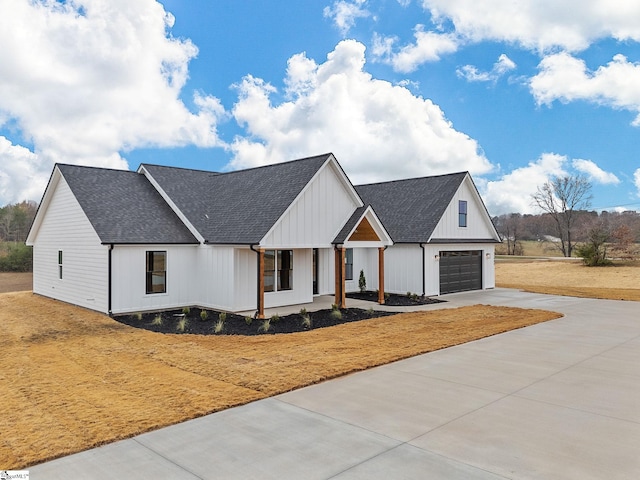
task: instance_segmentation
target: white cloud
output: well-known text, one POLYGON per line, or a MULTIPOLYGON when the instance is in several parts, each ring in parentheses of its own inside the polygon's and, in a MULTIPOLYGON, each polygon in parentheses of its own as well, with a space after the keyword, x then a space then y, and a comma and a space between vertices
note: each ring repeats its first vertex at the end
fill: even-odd
MULTIPOLYGON (((216 123, 225 111, 216 98, 202 94, 194 95, 195 113, 189 110, 179 98, 188 76, 188 62, 197 55, 197 48, 188 40, 174 38, 168 33, 175 19, 153 0, 76 0, 69 2, 14 0, 0 0, 0 118, 13 123, 34 146, 36 156, 30 174, 41 180, 49 177, 53 161, 126 168, 128 163, 119 154, 138 147, 155 146, 167 147, 187 145, 212 146, 221 144, 216 133, 216 123)), ((20 183, 19 172, 13 171, 12 184, 20 183)))
POLYGON ((401 47, 397 52, 393 51, 397 39, 393 37, 384 37, 377 35, 374 36, 373 47, 374 58, 382 62, 392 65, 395 70, 400 72, 407 73, 414 71, 422 64, 428 62, 434 62, 440 60, 442 55, 449 54, 457 51, 459 44, 459 40, 455 35, 447 33, 439 33, 431 31, 425 31, 423 25, 416 25, 414 34, 415 43, 401 47))
POLYGON ((601 66, 595 71, 589 71, 584 61, 563 52, 545 57, 538 66, 540 72, 530 80, 530 88, 538 104, 545 104, 549 105, 555 100, 566 102, 582 100, 619 109, 629 110, 637 114, 633 124, 640 127, 640 63, 629 62, 623 55, 617 55, 605 66, 601 66))
POLYGON ((640 168, 639 168, 635 170, 634 175, 634 183, 637 190, 637 196, 640 197, 640 168))
POLYGON ((509 173, 502 176, 499 180, 485 182, 477 181, 488 210, 492 216, 508 213, 539 213, 532 203, 532 195, 537 191, 537 187, 542 185, 553 176, 559 176, 568 174, 564 168, 568 157, 553 153, 544 153, 534 162, 530 162, 527 166, 515 169, 509 173))
POLYGON ((520 0, 516 2, 507 2, 502 0, 422 0, 423 8, 429 12, 436 23, 448 20, 453 23, 456 33, 474 42, 487 40, 514 43, 528 49, 543 51, 556 48, 571 51, 579 51, 585 49, 595 40, 612 37, 619 40, 629 40, 640 41, 640 2, 627 0, 613 3, 609 0, 520 0))
POLYGON ((495 82, 506 73, 516 68, 516 64, 505 54, 501 54, 498 59, 498 60, 493 66, 491 71, 487 72, 481 72, 474 66, 470 65, 466 65, 458 69, 456 73, 460 77, 464 78, 470 82, 495 82))
POLYGON ((343 35, 347 35, 349 31, 355 24, 356 18, 366 18, 372 14, 363 7, 367 2, 367 0, 354 0, 350 1, 340 0, 335 2, 332 7, 325 7, 323 11, 324 16, 333 19, 335 25, 343 35))
POLYGON ((25 147, 14 145, 4 136, 0 136, 0 178, 0 206, 25 200, 39 199, 46 186, 48 177, 40 174, 38 157, 32 152, 25 147))
POLYGON ((338 43, 333 52, 328 54, 326 62, 319 65, 301 53, 290 58, 286 80, 288 101, 275 105, 270 101, 275 88, 260 79, 248 76, 237 86, 240 98, 232 111, 236 121, 246 129, 250 136, 236 139, 232 146, 234 157, 227 168, 241 168, 277 162, 320 152, 333 151, 353 181, 359 183, 450 172, 454 170, 468 170, 475 174, 487 173, 493 167, 480 151, 477 142, 461 132, 456 131, 438 106, 429 100, 414 96, 405 88, 374 78, 364 70, 365 60, 365 47, 352 39, 338 43))
POLYGON ((574 169, 587 175, 588 179, 595 182, 603 184, 612 184, 616 185, 620 183, 620 181, 616 175, 610 172, 606 172, 599 167, 591 160, 579 159, 573 159, 572 164, 574 169))

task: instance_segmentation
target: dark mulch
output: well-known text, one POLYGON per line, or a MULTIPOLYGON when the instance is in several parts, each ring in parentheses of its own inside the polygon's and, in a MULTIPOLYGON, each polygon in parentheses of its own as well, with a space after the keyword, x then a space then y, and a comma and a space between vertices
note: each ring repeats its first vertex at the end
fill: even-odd
MULTIPOLYGON (((446 302, 441 300, 423 296, 418 296, 410 297, 406 295, 392 294, 387 294, 387 298, 385 300, 385 304, 389 306, 404 306, 425 305, 446 302)), ((378 298, 378 292, 367 291, 363 292, 346 293, 348 298, 377 302, 378 298)))
MULTIPOLYGON (((226 317, 222 331, 217 335, 252 335, 290 333, 306 331, 351 322, 392 315, 394 312, 373 311, 356 308, 340 309, 341 318, 334 318, 330 309, 323 310, 307 313, 311 321, 311 326, 304 325, 302 314, 292 314, 270 319, 270 329, 265 332, 262 327, 265 320, 250 319, 250 323, 246 317, 228 313, 226 317)), ((221 313, 209 310, 207 320, 202 320, 200 316, 201 309, 193 308, 185 317, 187 321, 183 332, 178 329, 179 322, 182 317, 182 310, 177 310, 142 314, 142 318, 138 319, 136 315, 130 315, 114 316, 115 320, 127 325, 160 333, 178 334, 183 333, 205 335, 215 334, 215 327, 221 313), (162 319, 162 324, 155 324, 154 320, 159 314, 162 319)))

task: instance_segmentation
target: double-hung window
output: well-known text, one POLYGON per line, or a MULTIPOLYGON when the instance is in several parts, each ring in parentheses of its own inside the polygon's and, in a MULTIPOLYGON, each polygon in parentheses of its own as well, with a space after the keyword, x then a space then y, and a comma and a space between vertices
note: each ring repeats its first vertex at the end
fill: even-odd
POLYGON ((292 290, 293 286, 293 250, 265 250, 264 255, 264 291, 268 292, 292 290))
POLYGON ((459 200, 459 227, 467 227, 467 201, 463 200, 459 200))
POLYGON ((60 250, 58 252, 58 273, 59 279, 62 279, 63 277, 63 252, 64 251, 60 250))
POLYGON ((347 248, 345 254, 345 280, 353 280, 353 249, 351 248, 347 248))
POLYGON ((146 294, 166 293, 166 251, 146 251, 146 294))

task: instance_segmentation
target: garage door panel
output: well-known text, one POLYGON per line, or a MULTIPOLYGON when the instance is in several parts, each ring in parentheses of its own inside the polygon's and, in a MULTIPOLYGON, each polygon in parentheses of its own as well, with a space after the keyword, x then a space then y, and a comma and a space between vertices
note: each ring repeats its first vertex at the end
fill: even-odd
POLYGON ((482 251, 440 251, 440 294, 482 289, 482 251))

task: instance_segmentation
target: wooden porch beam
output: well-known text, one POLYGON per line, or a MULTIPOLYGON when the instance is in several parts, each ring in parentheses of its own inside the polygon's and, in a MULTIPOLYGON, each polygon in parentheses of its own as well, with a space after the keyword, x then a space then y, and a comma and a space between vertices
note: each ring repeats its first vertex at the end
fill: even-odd
POLYGON ((346 274, 345 256, 346 250, 344 247, 335 247, 335 304, 340 308, 346 308, 345 278, 346 274))

